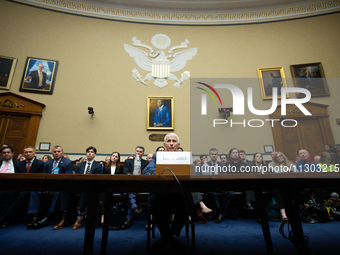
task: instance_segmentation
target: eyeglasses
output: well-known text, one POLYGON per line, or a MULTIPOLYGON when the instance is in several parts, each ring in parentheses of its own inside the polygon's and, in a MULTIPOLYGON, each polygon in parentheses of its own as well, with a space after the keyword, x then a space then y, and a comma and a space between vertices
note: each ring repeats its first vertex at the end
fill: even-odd
POLYGON ((278 158, 282 158, 280 157, 284 158, 283 157, 282 155, 279 155, 275 157, 278 158))

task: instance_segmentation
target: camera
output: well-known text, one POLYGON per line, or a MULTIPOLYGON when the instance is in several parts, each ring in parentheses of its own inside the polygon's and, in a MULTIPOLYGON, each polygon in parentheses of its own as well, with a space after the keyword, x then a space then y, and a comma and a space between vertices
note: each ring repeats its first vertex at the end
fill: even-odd
POLYGON ((92 116, 93 118, 94 111, 93 107, 88 107, 88 113, 93 115, 92 116))
POLYGON ((229 116, 230 118, 230 112, 232 112, 232 108, 218 108, 219 112, 220 115, 223 116, 226 120, 229 116))

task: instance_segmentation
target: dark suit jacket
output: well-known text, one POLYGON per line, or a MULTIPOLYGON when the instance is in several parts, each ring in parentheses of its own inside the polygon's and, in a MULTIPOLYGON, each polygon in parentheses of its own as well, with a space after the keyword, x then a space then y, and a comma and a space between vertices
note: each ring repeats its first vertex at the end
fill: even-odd
MULTIPOLYGON (((223 172, 223 167, 227 167, 228 165, 228 163, 226 164, 220 162, 216 162, 217 164, 220 168, 220 169, 216 169, 216 172, 218 170, 218 174, 222 174, 223 173, 222 170, 223 172)), ((212 163, 213 162, 209 161, 206 163, 210 166, 212 166, 212 163)), ((213 174, 215 174, 214 172, 213 174)))
MULTIPOLYGON (((59 165, 59 174, 73 174, 73 162, 70 160, 63 157, 62 157, 60 162, 59 165)), ((44 166, 44 173, 48 173, 50 174, 52 172, 53 164, 54 159, 50 159, 52 160, 47 161, 44 166)))
MULTIPOLYGON (((119 168, 116 168, 115 173, 116 174, 123 174, 123 167, 121 164, 119 168)), ((111 174, 111 168, 110 166, 106 167, 108 168, 104 167, 103 174, 111 174)))
MULTIPOLYGON (((102 168, 101 164, 95 161, 94 160, 91 166, 89 175, 90 174, 101 174, 102 168)), ((86 168, 87 162, 85 161, 76 166, 75 171, 76 174, 84 174, 85 166, 86 168)))
MULTIPOLYGON (((24 172, 22 172, 20 168, 19 167, 19 161, 14 161, 13 159, 13 162, 15 173, 22 173, 26 173, 26 168, 24 172)), ((1 167, 3 160, 0 160, 0 167, 1 167)))
POLYGON ((300 75, 299 83, 300 87, 305 88, 308 86, 313 86, 311 81, 312 80, 308 79, 309 78, 305 75, 301 76, 300 75))
POLYGON ((280 77, 274 76, 272 80, 272 88, 275 88, 276 86, 277 90, 277 95, 279 95, 280 97, 281 93, 281 83, 282 79, 280 77))
MULTIPOLYGON (((30 168, 30 169, 29 173, 43 173, 44 167, 44 162, 35 158, 30 168)), ((26 166, 27 162, 25 159, 24 161, 20 161, 18 165, 19 165, 20 170, 22 173, 26 173, 26 166)))
MULTIPOLYGON (((134 164, 134 159, 126 159, 124 163, 124 167, 123 174, 127 174, 128 173, 133 174, 134 164)), ((141 171, 147 166, 149 162, 147 160, 141 159, 141 171)))
MULTIPOLYGON (((226 165, 226 164, 220 162, 216 162, 218 166, 221 166, 222 167, 226 165)), ((212 166, 212 161, 208 161, 207 164, 210 166, 212 166)))
MULTIPOLYGON (((28 88, 39 88, 39 74, 37 70, 33 71, 28 75, 31 76, 32 76, 31 82, 29 83, 28 88)), ((42 88, 44 88, 46 84, 47 76, 48 75, 44 72, 42 72, 42 88)))

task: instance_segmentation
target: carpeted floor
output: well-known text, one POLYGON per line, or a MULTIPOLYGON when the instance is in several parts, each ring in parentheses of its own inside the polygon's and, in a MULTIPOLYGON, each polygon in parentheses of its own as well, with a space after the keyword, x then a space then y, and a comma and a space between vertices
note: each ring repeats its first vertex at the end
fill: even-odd
MULTIPOLYGON (((58 222, 53 222, 46 228, 35 230, 26 230, 26 223, 19 223, 12 225, 5 229, 0 229, 0 255, 17 255, 22 254, 31 255, 57 255, 61 254, 66 255, 78 255, 83 254, 83 247, 85 227, 76 231, 72 231, 70 227, 59 230, 52 230, 53 224, 58 222)), ((266 250, 261 225, 257 224, 256 219, 244 219, 240 218, 236 221, 228 219, 218 225, 211 221, 206 224, 200 224, 196 223, 196 255, 212 254, 216 255, 223 254, 266 254, 266 250)), ((146 221, 146 215, 139 215, 130 229, 117 231, 110 231, 107 250, 107 254, 146 254, 146 243, 147 233, 145 229, 146 221)), ((303 223, 304 234, 309 237, 308 247, 312 250, 312 254, 337 254, 340 249, 339 235, 340 223, 339 221, 332 222, 312 224, 303 223)), ((274 249, 275 254, 296 254, 294 246, 290 241, 283 238, 279 233, 280 222, 269 222, 274 249)), ((96 229, 93 254, 100 254, 102 228, 96 229)), ((177 239, 182 243, 186 243, 185 233, 183 229, 181 237, 177 239)), ((159 233, 156 229, 156 237, 152 242, 156 241, 159 237, 159 233)), ((287 227, 285 232, 288 236, 287 227)), ((189 243, 191 246, 191 239, 189 243)))

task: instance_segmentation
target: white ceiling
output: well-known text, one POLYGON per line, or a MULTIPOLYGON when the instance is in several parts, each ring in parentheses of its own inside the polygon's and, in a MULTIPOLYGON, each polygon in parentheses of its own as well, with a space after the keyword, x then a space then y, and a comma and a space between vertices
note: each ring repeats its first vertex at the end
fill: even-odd
POLYGON ((184 13, 220 13, 246 11, 272 10, 275 9, 300 6, 316 3, 325 2, 325 0, 70 0, 73 2, 77 2, 87 4, 92 4, 98 6, 132 10, 147 11, 154 11, 184 13))

